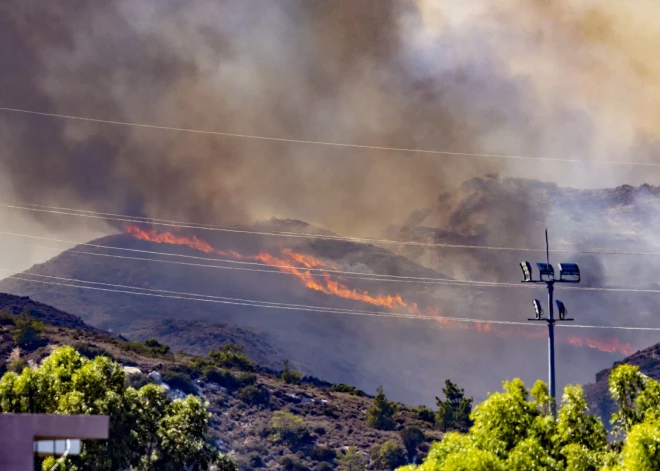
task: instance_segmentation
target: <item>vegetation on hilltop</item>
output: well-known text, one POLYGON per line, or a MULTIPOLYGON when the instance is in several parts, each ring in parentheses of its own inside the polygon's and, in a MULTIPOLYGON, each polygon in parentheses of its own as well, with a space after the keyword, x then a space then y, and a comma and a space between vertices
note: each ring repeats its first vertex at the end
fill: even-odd
MULTIPOLYGON (((132 403, 149 392, 160 391, 157 396, 159 403, 174 404, 177 397, 187 404, 199 402, 197 423, 201 424, 203 413, 207 413, 205 438, 193 441, 198 445, 231 457, 240 471, 271 469, 306 471, 328 471, 332 469, 374 469, 394 463, 419 461, 427 452, 432 441, 441 438, 441 433, 433 423, 421 420, 418 410, 388 401, 383 391, 378 401, 352 386, 331 384, 312 377, 303 377, 287 362, 281 372, 254 364, 237 344, 216 344, 212 354, 204 357, 181 354, 163 343, 146 337, 146 342, 130 342, 97 329, 66 328, 55 312, 40 328, 41 346, 19 348, 14 338, 19 326, 34 321, 30 312, 22 318, 16 313, 0 315, 0 376, 6 371, 13 371, 5 378, 7 390, 23 392, 16 384, 29 384, 30 378, 45 377, 45 365, 55 361, 52 352, 65 345, 71 346, 89 370, 94 364, 114 373, 104 380, 94 376, 99 391, 109 391, 118 405, 132 403), (389 430, 381 430, 369 425, 366 415, 371 410, 384 417, 389 430), (168 394, 156 386, 159 381, 170 389, 168 394)), ((163 423, 155 429, 165 433, 164 424, 174 424, 173 420, 164 419, 180 412, 164 407, 159 420, 155 410, 143 408, 152 425, 163 423)), ((79 407, 87 406, 96 411, 110 410, 110 398, 80 398, 79 407)), ((146 469, 158 462, 155 457, 140 468, 137 452, 130 455, 113 454, 114 459, 131 459, 135 469, 146 469)), ((15 408, 36 406, 37 402, 24 398, 20 402, 8 402, 5 410, 27 410, 15 408)), ((68 386, 61 385, 60 396, 73 396, 78 390, 70 374, 68 386)), ((158 437, 140 432, 143 437, 150 437, 155 449, 159 450, 158 437)), ((48 410, 57 411, 60 406, 59 402, 50 404, 48 410)), ((135 421, 140 410, 131 410, 135 421)), ((118 414, 126 409, 118 406, 116 410, 118 414)), ((125 440, 132 439, 127 431, 125 440)))
MULTIPOLYGON (((162 470, 205 470, 213 462, 227 471, 235 470, 235 466, 218 453, 208 442, 208 413, 200 398, 190 395, 184 400, 170 400, 164 388, 153 384, 146 384, 138 390, 126 386, 126 375, 119 364, 101 355, 90 361, 70 347, 59 347, 37 368, 25 367, 20 373, 8 372, 0 379, 0 412, 23 413, 102 414, 110 417, 109 440, 84 441, 80 455, 67 458, 63 469, 76 470, 94 469, 111 471, 128 468, 141 471, 162 470)), ((42 460, 42 468, 48 471, 54 464, 54 457, 42 460)))

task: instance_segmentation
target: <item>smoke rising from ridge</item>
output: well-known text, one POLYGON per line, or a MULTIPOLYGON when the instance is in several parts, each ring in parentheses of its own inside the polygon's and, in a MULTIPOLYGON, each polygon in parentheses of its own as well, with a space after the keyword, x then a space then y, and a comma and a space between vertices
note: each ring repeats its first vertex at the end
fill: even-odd
MULTIPOLYGON (((477 2, 406 1, 388 2, 350 1, 321 2, 281 1, 168 2, 115 0, 108 2, 51 2, 48 9, 26 2, 8 1, 3 7, 3 55, 9 66, 0 75, 0 104, 68 114, 237 133, 402 147, 610 160, 651 158, 656 139, 658 71, 648 58, 648 42, 631 37, 632 27, 619 18, 651 19, 652 2, 644 2, 644 12, 595 3, 590 9, 548 0, 533 2, 506 1, 484 7, 477 2), (647 89, 652 97, 640 101, 625 91, 647 89)), ((603 181, 594 181, 592 168, 563 166, 515 161, 515 168, 503 160, 397 154, 379 151, 335 149, 91 124, 2 113, 2 169, 8 174, 17 198, 204 222, 240 223, 271 216, 296 217, 340 231, 370 234, 404 218, 469 177, 490 172, 531 176, 547 170, 545 177, 584 187, 641 177, 630 170, 602 174, 603 181)), ((646 21, 633 27, 650 28, 646 21)))

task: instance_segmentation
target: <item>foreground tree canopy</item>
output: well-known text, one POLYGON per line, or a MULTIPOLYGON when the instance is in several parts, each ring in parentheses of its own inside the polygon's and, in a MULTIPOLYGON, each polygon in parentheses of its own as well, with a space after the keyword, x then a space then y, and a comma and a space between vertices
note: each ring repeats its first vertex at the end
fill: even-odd
MULTIPOLYGON (((70 347, 63 347, 54 351, 38 369, 24 368, 20 374, 8 372, 0 380, 0 412, 26 413, 101 414, 110 416, 110 439, 84 442, 81 456, 69 457, 61 469, 72 470, 90 469, 115 471, 129 468, 136 470, 205 470, 213 462, 222 470, 236 469, 230 461, 221 456, 207 443, 208 422, 209 414, 199 397, 189 396, 184 400, 170 400, 163 388, 152 383, 137 390, 126 386, 126 378, 121 365, 101 356, 88 360, 70 347)), ((54 463, 53 457, 43 461, 43 469, 49 469, 54 463)))
POLYGON ((660 470, 660 383, 640 373, 638 367, 623 364, 614 370, 609 378, 610 394, 618 406, 618 412, 612 416, 613 436, 608 442, 606 430, 600 420, 588 414, 588 408, 581 386, 567 386, 564 392, 557 419, 551 415, 551 403, 546 384, 539 380, 529 393, 520 379, 504 383, 504 391, 494 394, 475 408, 471 415, 473 423, 467 434, 447 433, 441 442, 434 444, 422 465, 400 468, 406 471, 513 471, 534 470, 597 471, 645 471, 660 470))

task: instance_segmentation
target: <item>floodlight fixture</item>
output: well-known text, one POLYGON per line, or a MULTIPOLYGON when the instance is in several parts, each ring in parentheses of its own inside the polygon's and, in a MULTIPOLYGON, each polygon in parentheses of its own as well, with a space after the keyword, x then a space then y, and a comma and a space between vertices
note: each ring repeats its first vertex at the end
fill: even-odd
POLYGON ((567 312, 566 308, 563 302, 559 300, 556 300, 556 303, 560 320, 564 320, 567 312))
POLYGON ((523 282, 531 282, 532 280, 532 269, 531 264, 527 261, 523 261, 525 262, 520 262, 520 266, 522 270, 523 274, 523 282))
POLYGON ((534 299, 533 303, 535 310, 536 315, 536 319, 541 319, 543 314, 543 309, 541 303, 538 299, 534 299))
POLYGON ((563 262, 559 263, 560 281, 564 282, 579 283, 580 281, 580 271, 578 265, 574 263, 569 263, 563 262))
POLYGON ((537 266, 539 270, 540 279, 543 281, 550 281, 554 280, 554 269, 552 265, 548 263, 537 263, 537 266), (546 278, 546 280, 543 279, 544 275, 546 278))

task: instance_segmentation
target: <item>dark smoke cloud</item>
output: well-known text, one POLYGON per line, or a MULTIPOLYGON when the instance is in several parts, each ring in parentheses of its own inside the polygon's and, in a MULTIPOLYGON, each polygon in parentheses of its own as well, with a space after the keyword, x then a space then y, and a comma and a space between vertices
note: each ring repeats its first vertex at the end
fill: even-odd
MULTIPOLYGON (((284 1, 142 1, 50 2, 48 9, 38 3, 12 0, 3 3, 1 103, 6 106, 171 126, 329 141, 370 143, 381 146, 446 149, 467 152, 511 150, 539 153, 538 137, 547 121, 529 118, 537 100, 532 87, 513 77, 491 43, 475 44, 467 29, 448 32, 438 40, 421 42, 414 39, 425 30, 426 10, 413 2, 336 1, 332 2, 284 1)), ((508 171, 505 162, 271 143, 73 122, 3 113, 0 118, 9 135, 0 161, 19 200, 88 206, 93 209, 209 222, 242 223, 272 215, 304 219, 336 230, 373 232, 392 222, 401 222, 412 210, 424 206, 468 177, 494 171, 508 171)), ((534 172, 535 165, 521 163, 519 172, 534 172)))

